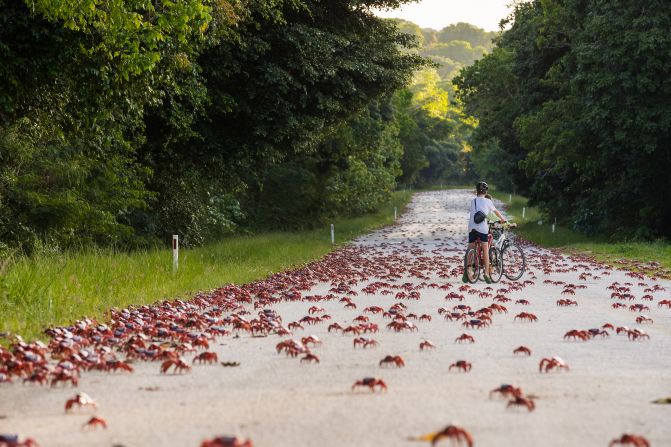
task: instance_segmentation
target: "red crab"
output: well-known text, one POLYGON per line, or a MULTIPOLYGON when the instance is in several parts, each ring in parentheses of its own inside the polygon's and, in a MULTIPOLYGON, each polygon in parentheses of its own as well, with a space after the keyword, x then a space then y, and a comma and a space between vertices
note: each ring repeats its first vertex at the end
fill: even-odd
POLYGON ((314 306, 313 306, 308 309, 308 313, 312 315, 312 314, 319 313, 324 313, 325 311, 325 309, 320 307, 314 306))
POLYGON ((481 319, 472 319, 468 321, 463 322, 462 325, 463 327, 481 329, 479 328, 484 328, 489 326, 489 324, 487 321, 483 321, 482 316, 481 319))
POLYGON ((587 341, 591 338, 588 332, 586 331, 573 329, 564 334, 564 339, 572 339, 574 340, 579 339, 583 341, 587 341))
POLYGON ((346 334, 350 333, 354 335, 359 335, 361 331, 361 329, 357 326, 348 326, 341 331, 343 332, 341 333, 346 334))
POLYGON ((39 444, 32 438, 27 438, 19 442, 19 435, 11 434, 0 434, 0 447, 39 447, 39 444))
POLYGON ((75 395, 77 396, 67 400, 65 406, 65 412, 67 412, 73 408, 76 405, 81 408, 82 407, 90 407, 95 410, 97 409, 97 405, 93 399, 85 393, 81 392, 75 395))
POLYGON ((434 446, 441 440, 445 438, 451 440, 454 444, 458 446, 465 442, 467 447, 473 447, 474 443, 472 435, 467 431, 460 427, 453 425, 449 425, 437 433, 432 433, 419 438, 417 440, 430 441, 432 446, 434 446))
POLYGON ((133 372, 134 370, 132 366, 120 360, 115 359, 111 359, 106 361, 105 366, 106 371, 115 371, 120 370, 128 372, 133 372))
POLYGON ((95 416, 89 419, 83 426, 84 428, 91 427, 89 428, 94 428, 101 427, 106 429, 107 427, 107 422, 105 419, 95 416))
POLYGON ((526 398, 520 395, 518 395, 509 401, 506 408, 510 408, 512 406, 525 406, 529 412, 533 411, 535 408, 535 404, 533 400, 529 398, 526 398))
POLYGON ((561 299, 556 302, 557 306, 562 307, 576 306, 579 304, 575 301, 570 299, 561 299))
POLYGON ((375 314, 384 312, 384 310, 382 307, 376 306, 369 306, 364 309, 364 312, 374 313, 375 314))
POLYGON ((212 352, 207 352, 207 351, 201 353, 194 357, 193 362, 194 363, 198 362, 203 363, 208 363, 210 364, 219 362, 218 361, 218 356, 216 353, 212 352))
POLYGON ((332 324, 328 326, 328 332, 335 331, 342 331, 343 329, 343 328, 340 324, 336 323, 332 323, 332 324))
POLYGON ((405 365, 403 358, 400 356, 395 356, 387 355, 379 362, 379 366, 381 367, 389 364, 393 364, 398 367, 404 367, 405 365))
POLYGON ((419 348, 420 350, 429 349, 433 349, 436 347, 431 341, 427 340, 422 340, 424 341, 420 342, 419 348))
POLYGON ((455 341, 460 343, 466 341, 470 343, 474 343, 474 339, 471 335, 464 333, 463 334, 456 338, 455 341))
POLYGON ((613 447, 617 445, 623 445, 634 447, 650 447, 649 441, 644 437, 639 435, 627 434, 623 434, 621 437, 614 439, 609 443, 609 447, 613 447))
POLYGON ((452 368, 456 368, 464 372, 468 372, 472 369, 472 365, 471 363, 464 360, 459 360, 449 366, 448 371, 452 371, 452 368))
POLYGON ((640 304, 636 304, 629 306, 629 310, 632 311, 643 312, 645 311, 646 312, 650 311, 649 307, 639 303, 640 304))
POLYGON ((518 314, 514 317, 515 322, 519 317, 519 319, 524 320, 531 322, 535 322, 538 320, 537 316, 531 313, 523 312, 522 312, 518 314))
POLYGON ((200 447, 253 447, 253 442, 249 439, 243 440, 237 437, 229 436, 220 436, 210 440, 206 440, 202 442, 200 447))
POLYGON ((322 343, 316 336, 310 335, 311 336, 301 338, 301 341, 303 345, 308 346, 306 345, 311 344, 314 346, 322 343))
POLYGON ((507 307, 494 303, 490 305, 489 308, 499 313, 508 313, 507 307))
POLYGON ((300 361, 301 363, 306 362, 310 363, 311 362, 320 363, 320 361, 319 357, 311 353, 307 353, 300 361))
POLYGON ((530 349, 524 346, 520 346, 513 351, 513 354, 524 354, 528 356, 531 356, 532 353, 530 349))
POLYGON ((360 344, 363 348, 367 348, 369 346, 373 346, 373 347, 378 345, 377 341, 373 339, 361 337, 358 337, 353 340, 353 345, 355 349, 360 344))
POLYGON ((543 372, 543 367, 545 372, 547 373, 551 370, 556 368, 558 370, 564 369, 569 372, 569 366, 560 358, 556 356, 550 358, 544 358, 540 361, 539 366, 539 372, 543 372))
POLYGON ((160 373, 166 373, 170 368, 174 366, 174 370, 173 373, 181 372, 185 372, 191 370, 191 366, 186 363, 183 359, 179 358, 176 359, 172 358, 167 360, 162 363, 160 373))
POLYGON ((502 384, 497 388, 490 391, 489 396, 491 400, 493 393, 497 393, 504 397, 513 397, 522 396, 522 392, 521 388, 508 384, 502 384))
POLYGON ((291 330, 295 330, 299 329, 304 330, 304 328, 300 323, 296 322, 292 322, 288 324, 288 329, 291 330))
POLYGON ((645 332, 638 329, 632 329, 627 331, 628 339, 631 340, 637 340, 650 339, 650 336, 645 332))
POLYGON ((366 386, 370 388, 370 390, 374 392, 376 386, 379 386, 382 391, 387 391, 387 386, 385 382, 381 379, 369 377, 364 378, 364 379, 356 381, 352 386, 352 390, 358 387, 362 386, 366 386))

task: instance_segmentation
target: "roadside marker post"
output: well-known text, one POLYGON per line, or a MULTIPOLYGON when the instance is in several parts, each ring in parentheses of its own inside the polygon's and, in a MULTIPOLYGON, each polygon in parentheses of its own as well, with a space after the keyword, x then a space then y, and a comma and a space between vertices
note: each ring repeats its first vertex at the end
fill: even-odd
POLYGON ((509 194, 509 203, 513 202, 512 201, 512 194, 509 194))
POLYGON ((335 242, 334 225, 335 224, 331 224, 331 241, 333 245, 335 242))
POLYGON ((397 207, 394 207, 394 220, 398 219, 397 218, 397 207))
POLYGON ((173 261, 172 266, 173 270, 173 274, 177 272, 179 264, 179 236, 177 235, 173 235, 172 238, 173 261))
POLYGON ((525 217, 525 213, 526 209, 527 208, 523 207, 522 216, 523 220, 525 217))

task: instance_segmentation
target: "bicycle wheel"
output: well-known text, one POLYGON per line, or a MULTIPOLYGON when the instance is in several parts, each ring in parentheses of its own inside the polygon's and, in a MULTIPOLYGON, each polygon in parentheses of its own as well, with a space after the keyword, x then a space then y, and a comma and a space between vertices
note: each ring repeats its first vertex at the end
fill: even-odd
POLYGON ((469 248, 466 253, 464 259, 464 268, 467 275, 468 281, 471 283, 476 283, 478 279, 480 268, 475 248, 469 248))
POLYGON ((493 283, 498 283, 502 277, 504 269, 503 264, 503 259, 500 251, 495 247, 490 247, 489 252, 489 259, 491 270, 491 279, 493 283))
POLYGON ((501 253, 503 269, 503 274, 510 280, 518 280, 523 275, 526 266, 524 253, 522 249, 515 245, 505 245, 501 253))

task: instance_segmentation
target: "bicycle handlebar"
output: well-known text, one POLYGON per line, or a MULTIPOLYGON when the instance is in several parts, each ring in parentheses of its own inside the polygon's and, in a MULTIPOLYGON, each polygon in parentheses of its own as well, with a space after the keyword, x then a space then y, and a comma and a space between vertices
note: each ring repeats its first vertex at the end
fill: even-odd
POLYGON ((517 224, 508 222, 504 223, 497 222, 493 222, 489 224, 491 225, 489 226, 493 226, 496 228, 516 228, 517 226, 517 224))

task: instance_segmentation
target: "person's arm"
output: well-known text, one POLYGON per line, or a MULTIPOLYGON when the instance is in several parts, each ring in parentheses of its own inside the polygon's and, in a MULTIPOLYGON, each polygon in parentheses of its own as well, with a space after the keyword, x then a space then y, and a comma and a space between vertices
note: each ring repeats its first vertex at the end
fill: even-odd
POLYGON ((489 203, 491 207, 491 212, 492 212, 498 217, 502 224, 507 222, 507 219, 503 217, 503 216, 495 207, 492 200, 489 200, 489 203))
POLYGON ((505 219, 501 213, 497 210, 495 208, 494 212, 496 216, 500 219, 501 223, 507 223, 507 219, 505 219))

